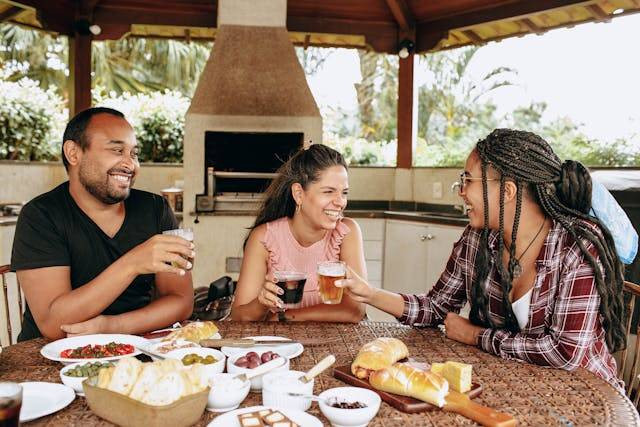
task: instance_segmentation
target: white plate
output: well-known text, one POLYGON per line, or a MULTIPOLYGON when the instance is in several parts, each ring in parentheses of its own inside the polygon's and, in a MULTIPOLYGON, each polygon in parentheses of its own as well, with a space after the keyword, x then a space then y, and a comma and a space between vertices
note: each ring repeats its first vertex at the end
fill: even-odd
POLYGON ((24 382, 20 384, 23 389, 22 407, 20 414, 20 423, 27 422, 58 411, 69 405, 75 398, 75 394, 72 388, 62 384, 57 383, 39 382, 24 382))
MULTIPOLYGON (((304 348, 302 344, 298 343, 292 344, 280 344, 272 346, 262 345, 251 347, 229 347, 225 346, 221 348, 222 352, 229 357, 239 353, 245 353, 251 351, 258 351, 262 352, 267 351, 272 351, 290 359, 294 358, 302 354, 304 348)), ((267 341, 270 340, 286 340, 290 338, 275 336, 253 336, 248 338, 267 341)))
POLYGON ((228 412, 215 418, 207 427, 240 427, 240 424, 237 418, 237 416, 244 413, 253 412, 265 409, 279 410, 281 412, 298 425, 306 427, 322 427, 322 422, 317 418, 304 412, 290 409, 268 408, 264 406, 253 406, 255 407, 241 408, 228 412))
MULTIPOLYGON (((164 337, 155 338, 151 339, 147 339, 148 342, 152 344, 156 344, 162 342, 169 342, 167 341, 162 341, 166 336, 164 337)), ((217 333, 207 339, 220 339, 222 338, 220 334, 217 331, 217 333)), ((178 329, 169 329, 172 331, 176 330, 178 329)), ((155 331, 153 332, 158 332, 163 331, 161 330, 159 331, 155 331)))
POLYGON ((135 335, 115 334, 96 334, 92 335, 86 335, 73 337, 57 340, 48 344, 43 347, 40 352, 44 358, 68 364, 77 362, 102 361, 115 360, 130 356, 134 356, 141 353, 138 350, 126 355, 100 358, 64 358, 60 357, 60 353, 67 349, 85 346, 89 344, 94 345, 99 344, 103 345, 112 342, 132 345, 145 348, 150 343, 146 339, 135 335))

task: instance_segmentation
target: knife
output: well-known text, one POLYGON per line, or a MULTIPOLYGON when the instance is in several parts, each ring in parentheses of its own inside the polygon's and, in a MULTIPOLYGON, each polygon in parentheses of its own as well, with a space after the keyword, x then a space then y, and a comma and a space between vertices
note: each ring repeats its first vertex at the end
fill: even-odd
POLYGON ((205 339, 200 341, 200 345, 204 347, 218 348, 223 346, 232 347, 239 347, 244 348, 256 346, 271 346, 282 345, 301 344, 304 346, 310 346, 330 343, 331 341, 315 339, 291 340, 282 339, 268 340, 240 339, 205 339))

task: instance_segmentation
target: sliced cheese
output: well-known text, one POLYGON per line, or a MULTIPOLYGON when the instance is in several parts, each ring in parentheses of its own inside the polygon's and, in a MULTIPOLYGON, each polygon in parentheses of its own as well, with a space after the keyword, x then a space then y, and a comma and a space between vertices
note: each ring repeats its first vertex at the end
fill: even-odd
POLYGON ((472 365, 457 362, 447 361, 444 365, 442 373, 444 377, 449 383, 452 389, 459 392, 464 393, 471 389, 472 379, 472 365))
POLYGON ((443 375, 443 371, 444 369, 445 363, 440 363, 436 362, 431 364, 431 372, 443 375))

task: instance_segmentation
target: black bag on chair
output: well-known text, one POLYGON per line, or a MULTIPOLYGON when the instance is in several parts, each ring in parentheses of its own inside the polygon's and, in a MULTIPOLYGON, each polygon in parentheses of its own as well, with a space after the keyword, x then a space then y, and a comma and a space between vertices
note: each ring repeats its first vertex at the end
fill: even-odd
POLYGON ((191 320, 224 320, 230 314, 236 283, 228 276, 224 276, 210 283, 209 288, 203 287, 195 288, 194 301, 194 308, 191 320))

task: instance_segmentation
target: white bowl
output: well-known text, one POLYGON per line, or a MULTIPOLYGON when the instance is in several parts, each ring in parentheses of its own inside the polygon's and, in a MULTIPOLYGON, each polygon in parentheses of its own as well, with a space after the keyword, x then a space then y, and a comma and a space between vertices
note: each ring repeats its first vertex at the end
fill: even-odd
POLYGON ((223 383, 231 380, 236 374, 224 373, 219 373, 212 376, 209 380, 209 384, 211 387, 208 397, 207 410, 214 412, 225 412, 237 408, 247 396, 249 392, 251 384, 249 380, 245 380, 240 387, 236 388, 223 383), (215 385, 222 383, 220 386, 215 385))
POLYGON ((305 372, 295 371, 273 371, 264 375, 262 379, 262 401, 264 406, 307 411, 310 407, 312 402, 309 398, 290 396, 286 394, 288 392, 309 395, 313 394, 314 381, 313 379, 307 383, 298 380, 305 372))
POLYGON ((318 396, 323 399, 335 398, 349 402, 360 402, 368 406, 364 408, 352 409, 347 409, 335 408, 326 404, 323 400, 319 402, 320 409, 323 414, 331 423, 335 427, 365 427, 378 412, 381 402, 380 396, 376 393, 368 389, 356 387, 336 387, 323 392, 318 396))
MULTIPOLYGON (((227 372, 235 374, 247 373, 251 372, 251 369, 236 366, 234 363, 237 359, 243 356, 247 353, 254 350, 249 350, 249 351, 231 356, 227 358, 227 372)), ((250 379, 252 391, 257 391, 262 389, 262 377, 267 374, 262 374, 257 376, 250 379)), ((284 364, 275 368, 270 372, 284 371, 288 371, 290 366, 290 362, 288 358, 281 356, 279 356, 285 360, 284 364)), ((256 352, 261 356, 265 352, 274 350, 263 350, 265 351, 256 352)))
MULTIPOLYGON (((81 377, 74 377, 65 375, 66 372, 77 367, 90 363, 96 363, 89 359, 88 359, 83 362, 79 362, 67 365, 64 366, 60 371, 60 376, 61 380, 66 386, 70 387, 74 390, 76 394, 84 395, 82 384, 83 381, 88 378, 87 376, 81 377)), ((105 363, 104 361, 99 363, 105 363)))
POLYGON ((205 357, 211 355, 216 359, 216 362, 209 364, 203 364, 206 375, 206 379, 207 381, 214 375, 224 371, 226 356, 221 352, 212 348, 196 347, 191 348, 184 348, 173 350, 167 353, 165 357, 181 361, 183 357, 189 354, 196 354, 204 358, 205 357))

